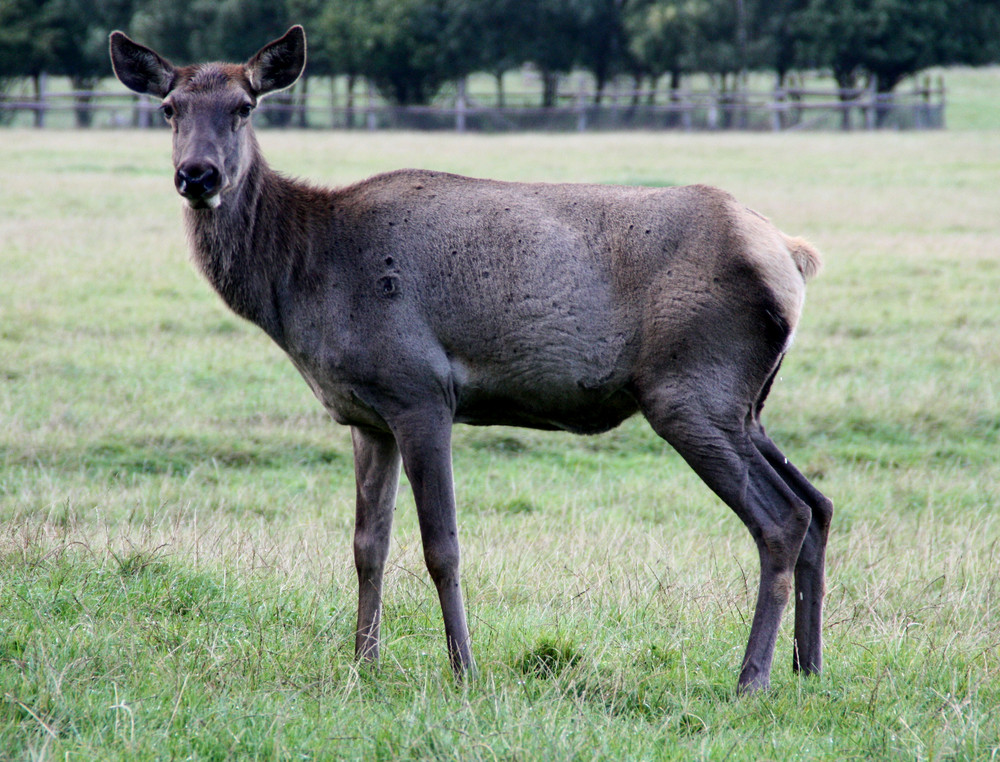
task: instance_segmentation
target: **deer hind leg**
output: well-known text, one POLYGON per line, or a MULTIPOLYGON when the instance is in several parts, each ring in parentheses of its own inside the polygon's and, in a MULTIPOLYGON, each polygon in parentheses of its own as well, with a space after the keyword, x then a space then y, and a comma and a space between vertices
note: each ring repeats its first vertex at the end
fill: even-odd
POLYGON ((825 592, 825 555, 829 529, 833 512, 833 503, 815 488, 782 453, 759 425, 752 429, 751 436, 757 449, 797 496, 810 507, 811 519, 795 568, 795 647, 793 653, 793 669, 807 673, 820 673, 822 666, 822 611, 825 592))
POLYGON ((678 406, 676 390, 663 390, 658 394, 645 395, 643 409, 654 430, 675 448, 703 480, 742 520, 756 543, 760 560, 760 580, 756 606, 738 684, 740 692, 749 692, 768 687, 774 650, 782 615, 792 592, 794 570, 811 518, 810 506, 791 489, 757 448, 748 433, 746 408, 735 404, 727 412, 715 401, 712 409, 704 409, 693 394, 682 395, 687 404, 678 406))
POLYGON ((378 660, 379 654, 382 589, 384 569, 387 559, 400 470, 400 454, 394 438, 390 434, 354 427, 352 431, 357 491, 354 554, 359 586, 358 611, 355 650, 356 658, 373 662, 378 660))

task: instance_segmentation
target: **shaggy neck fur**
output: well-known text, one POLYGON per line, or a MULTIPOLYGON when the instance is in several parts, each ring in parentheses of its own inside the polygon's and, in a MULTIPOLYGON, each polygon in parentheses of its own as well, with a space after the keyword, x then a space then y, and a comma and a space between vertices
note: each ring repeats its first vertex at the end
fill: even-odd
POLYGON ((233 311, 263 328, 280 345, 284 346, 284 332, 281 319, 280 298, 294 262, 298 260, 307 244, 302 239, 302 227, 295 223, 307 215, 307 196, 318 192, 300 185, 272 171, 262 156, 255 138, 251 135, 248 168, 216 209, 185 208, 185 217, 194 260, 211 284, 233 311))

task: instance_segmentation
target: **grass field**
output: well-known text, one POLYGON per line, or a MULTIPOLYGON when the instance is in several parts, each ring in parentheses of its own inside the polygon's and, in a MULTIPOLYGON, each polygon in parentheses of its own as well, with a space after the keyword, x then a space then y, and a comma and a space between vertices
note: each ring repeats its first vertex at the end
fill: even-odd
POLYGON ((230 315, 190 266, 170 174, 167 134, 2 131, 0 164, 0 759, 89 759, 993 759, 1000 749, 1000 286, 1000 129, 923 134, 429 136, 410 134, 265 133, 261 140, 273 166, 326 183, 345 183, 383 169, 414 165, 512 179, 719 185, 825 251, 826 269, 811 285, 804 319, 764 415, 771 435, 837 505, 829 554, 825 673, 803 680, 791 673, 790 616, 780 638, 771 691, 737 699, 735 685, 756 591, 757 555, 741 523, 639 419, 596 439, 505 429, 456 428, 455 461, 466 597, 481 680, 457 687, 448 671, 438 605, 423 566, 410 490, 402 486, 386 587, 383 664, 372 672, 354 666, 353 481, 348 433, 330 422, 291 366, 260 332, 230 315))

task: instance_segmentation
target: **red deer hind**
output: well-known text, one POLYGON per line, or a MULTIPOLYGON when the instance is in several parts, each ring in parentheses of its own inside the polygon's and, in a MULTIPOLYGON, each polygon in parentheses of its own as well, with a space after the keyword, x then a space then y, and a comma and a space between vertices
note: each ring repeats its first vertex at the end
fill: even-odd
POLYGON ((162 98, 161 110, 172 128, 175 184, 182 197, 195 262, 231 309, 259 326, 283 349, 334 419, 351 427, 357 484, 354 553, 359 584, 356 653, 360 659, 378 659, 382 585, 401 463, 413 488, 427 568, 439 595, 451 665, 459 677, 475 669, 459 577, 459 544, 451 460, 452 424, 509 425, 590 434, 607 431, 638 411, 748 527, 760 554, 760 591, 737 686, 744 692, 767 687, 782 612, 795 589, 793 668, 808 673, 820 672, 825 551, 833 507, 780 452, 761 427, 760 410, 801 315, 806 281, 819 268, 819 254, 806 242, 786 235, 721 190, 703 186, 660 188, 498 182, 420 170, 393 171, 342 189, 324 190, 282 176, 269 169, 256 140, 250 118, 261 97, 294 84, 305 66, 305 32, 297 25, 241 65, 214 63, 179 68, 117 31, 109 39, 115 74, 128 88, 162 98))

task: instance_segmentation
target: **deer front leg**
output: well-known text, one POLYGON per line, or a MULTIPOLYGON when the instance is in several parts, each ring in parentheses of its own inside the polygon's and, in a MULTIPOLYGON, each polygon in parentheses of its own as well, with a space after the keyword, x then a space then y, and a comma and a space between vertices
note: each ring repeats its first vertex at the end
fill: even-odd
POLYGON ((394 428, 402 455, 403 465, 414 493, 426 564, 438 593, 443 616, 449 656, 452 669, 459 678, 473 673, 475 669, 461 588, 459 567, 460 557, 451 460, 451 420, 443 415, 432 414, 411 417, 406 423, 394 428))
POLYGON ((354 427, 352 433, 357 491, 354 554, 359 586, 358 612, 355 651, 357 658, 372 662, 378 661, 379 654, 382 582, 385 564, 387 559, 400 470, 400 453, 392 434, 354 427))

